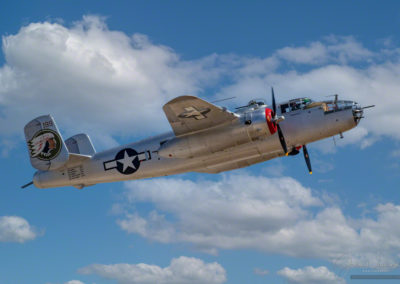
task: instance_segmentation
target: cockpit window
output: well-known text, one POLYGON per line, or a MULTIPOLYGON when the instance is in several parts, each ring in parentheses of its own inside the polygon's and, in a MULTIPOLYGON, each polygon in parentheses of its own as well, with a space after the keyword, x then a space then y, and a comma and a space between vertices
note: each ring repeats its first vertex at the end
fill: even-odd
POLYGON ((244 113, 250 110, 254 110, 259 108, 264 107, 266 106, 266 102, 262 99, 254 99, 250 101, 249 101, 247 105, 239 107, 236 108, 236 113, 244 113))
POLYGON ((324 109, 325 113, 329 113, 342 110, 349 109, 353 108, 356 104, 356 103, 352 101, 339 100, 337 101, 325 101, 323 102, 324 106, 324 109))
POLYGON ((283 114, 284 113, 290 112, 289 104, 282 104, 280 105, 281 109, 281 113, 283 114))
POLYGON ((303 109, 308 105, 312 103, 312 100, 308 98, 299 98, 297 99, 291 100, 288 102, 280 105, 282 115, 284 113, 297 110, 302 109, 303 109))
POLYGON ((266 105, 265 101, 260 99, 257 99, 249 101, 248 105, 246 106, 256 106, 254 105, 261 106, 266 105))

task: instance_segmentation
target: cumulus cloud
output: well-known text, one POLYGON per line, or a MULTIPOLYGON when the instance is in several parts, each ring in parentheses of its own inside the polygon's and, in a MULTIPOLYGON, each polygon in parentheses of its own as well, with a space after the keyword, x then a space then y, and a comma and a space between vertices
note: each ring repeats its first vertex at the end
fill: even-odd
POLYGON ((313 42, 307 47, 285 47, 277 51, 277 55, 285 60, 297 63, 306 63, 311 64, 322 63, 326 61, 328 56, 328 51, 325 45, 319 42, 313 42))
POLYGON ((215 262, 211 263, 204 263, 202 260, 195 258, 181 256, 181 257, 172 259, 170 265, 164 268, 158 266, 141 263, 137 264, 117 264, 109 265, 95 264, 79 269, 79 273, 86 274, 96 274, 104 278, 115 280, 119 283, 124 284, 145 284, 149 283, 172 284, 199 284, 208 283, 213 284, 224 283, 226 280, 226 273, 223 267, 219 264, 215 262))
POLYGON ((177 240, 194 243, 198 246, 205 249, 248 247, 263 241, 263 232, 275 232, 283 226, 294 225, 300 218, 304 218, 309 213, 304 208, 322 205, 320 200, 312 195, 310 190, 291 178, 282 178, 272 179, 242 175, 230 175, 217 182, 207 181, 195 181, 175 179, 157 179, 149 181, 140 181, 127 184, 128 189, 126 194, 127 200, 132 203, 152 201, 162 212, 171 213, 179 220, 179 224, 173 224, 166 219, 165 215, 156 211, 151 211, 147 217, 140 216, 136 213, 127 213, 125 218, 118 220, 120 227, 131 233, 135 233, 154 240, 167 243, 177 240))
POLYGON ((335 62, 343 64, 350 62, 363 60, 367 60, 374 56, 374 53, 364 47, 351 36, 346 37, 328 36, 323 42, 319 41, 313 42, 307 46, 293 47, 286 47, 279 49, 276 53, 277 56, 289 62, 304 64, 318 65, 330 62, 335 62))
POLYGON ((38 236, 35 230, 28 222, 28 221, 21 217, 15 216, 0 216, 0 242, 14 242, 23 243, 27 241, 35 239, 38 236))
POLYGON ((317 267, 315 268, 311 266, 308 266, 303 268, 297 269, 291 269, 287 267, 283 268, 284 269, 278 271, 277 273, 287 279, 288 283, 307 284, 318 284, 322 283, 329 284, 344 284, 347 282, 343 278, 339 277, 324 266, 317 267))
POLYGON ((185 243, 194 245, 197 249, 214 254, 221 249, 251 249, 284 254, 296 257, 314 257, 324 259, 342 266, 350 266, 356 263, 360 265, 371 265, 378 260, 376 255, 382 255, 386 264, 397 263, 400 250, 400 231, 393 224, 400 215, 400 206, 391 203, 378 205, 374 210, 371 218, 352 218, 345 215, 338 205, 338 201, 332 202, 305 187, 295 180, 287 177, 271 178, 256 176, 228 174, 215 181, 201 180, 195 181, 176 179, 158 179, 143 181, 135 181, 126 183, 127 190, 123 199, 127 201, 118 205, 121 216, 117 222, 122 229, 129 233, 136 234, 148 239, 163 243, 185 243), (155 207, 147 214, 139 214, 132 206, 151 202, 155 207))
POLYGON ((21 28, 17 34, 3 37, 3 51, 7 63, 0 69, 0 104, 1 110, 0 129, 3 134, 13 134, 21 131, 24 124, 37 115, 50 113, 70 131, 88 131, 99 136, 103 132, 113 135, 133 135, 138 131, 167 129, 168 125, 161 109, 162 105, 175 96, 191 93, 197 93, 205 86, 215 81, 219 72, 215 67, 208 71, 209 65, 214 65, 215 57, 211 56, 193 61, 183 61, 171 48, 151 43, 147 36, 139 34, 128 36, 122 32, 109 30, 102 17, 85 16, 82 21, 75 23, 69 28, 57 23, 44 22, 40 23, 33 23, 21 28))
POLYGON ((48 22, 32 23, 21 28, 17 34, 3 36, 2 47, 6 63, 0 68, 0 129, 5 142, 10 135, 20 135, 23 125, 35 116, 49 113, 53 114, 68 136, 80 132, 89 132, 96 142, 108 146, 116 143, 113 137, 122 135, 141 136, 154 132, 170 129, 161 108, 164 103, 175 96, 187 94, 227 97, 237 96, 236 104, 244 103, 252 97, 265 97, 266 87, 273 84, 276 88, 276 94, 280 100, 303 96, 318 98, 336 93, 342 98, 357 100, 364 104, 379 104, 375 109, 369 110, 362 124, 367 133, 359 134, 355 144, 367 138, 370 144, 375 141, 368 136, 388 135, 400 140, 400 134, 393 131, 400 121, 399 109, 400 105, 399 93, 400 85, 398 78, 400 71, 399 54, 394 48, 391 52, 387 47, 379 51, 370 51, 353 37, 330 36, 303 46, 283 47, 265 57, 260 57, 214 54, 192 60, 183 60, 172 48, 151 42, 146 35, 138 34, 128 35, 122 32, 110 30, 102 17, 84 16, 82 20, 69 26, 48 22), (310 66, 297 72, 297 65, 310 66))
MULTIPOLYGON (((353 38, 332 37, 328 41, 314 42, 308 46, 290 47, 285 47, 272 54, 269 58, 275 58, 277 68, 266 71, 261 69, 259 73, 252 71, 241 71, 239 77, 231 84, 220 88, 218 97, 235 96, 244 103, 249 93, 256 97, 266 97, 266 87, 273 84, 277 98, 282 101, 288 99, 307 96, 317 100, 329 100, 328 95, 339 94, 339 99, 355 100, 364 106, 375 104, 376 107, 365 111, 365 116, 360 125, 362 129, 353 135, 354 129, 346 134, 344 141, 339 141, 338 145, 359 144, 362 149, 375 142, 380 136, 385 135, 400 140, 400 132, 394 130, 400 122, 400 96, 400 83, 397 79, 400 73, 399 52, 392 52, 389 57, 384 50, 372 52, 368 50, 353 38), (287 63, 298 63, 294 67, 287 63)), ((248 70, 243 65, 239 70, 248 70)))

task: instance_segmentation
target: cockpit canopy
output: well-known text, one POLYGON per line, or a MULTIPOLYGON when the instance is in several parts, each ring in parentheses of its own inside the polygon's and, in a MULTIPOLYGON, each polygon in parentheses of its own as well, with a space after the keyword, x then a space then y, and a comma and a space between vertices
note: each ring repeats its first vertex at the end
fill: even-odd
POLYGON ((251 99, 247 105, 248 107, 255 106, 262 106, 266 105, 266 104, 265 100, 261 99, 253 99, 252 101, 251 99))
POLYGON ((264 99, 252 99, 254 100, 250 100, 247 105, 235 108, 237 113, 242 113, 247 111, 250 110, 254 110, 267 105, 264 99))
MULTIPOLYGON (((337 100, 337 97, 335 100, 319 101, 315 101, 307 97, 303 97, 290 100, 279 104, 277 108, 281 111, 281 115, 282 114, 298 110, 306 109, 318 107, 322 108, 326 112, 332 112, 347 109, 355 108, 359 105, 356 102, 343 100, 337 100)), ((255 110, 261 108, 265 108, 267 105, 265 100, 257 98, 249 101, 247 105, 239 107, 237 107, 235 112, 240 114, 255 110)))
POLYGON ((306 108, 309 105, 313 103, 313 100, 309 98, 305 97, 306 98, 299 98, 288 101, 280 104, 281 114, 286 113, 292 111, 306 108))

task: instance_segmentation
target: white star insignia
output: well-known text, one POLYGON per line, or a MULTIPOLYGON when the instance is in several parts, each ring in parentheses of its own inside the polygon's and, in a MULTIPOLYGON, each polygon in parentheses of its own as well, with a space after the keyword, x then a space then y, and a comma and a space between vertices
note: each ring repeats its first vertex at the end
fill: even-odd
POLYGON ((129 156, 126 150, 124 152, 124 157, 121 159, 117 160, 117 162, 119 162, 123 164, 123 172, 125 172, 128 167, 130 167, 136 170, 136 168, 133 163, 133 160, 135 160, 137 156, 138 155, 136 155, 129 157, 129 156))

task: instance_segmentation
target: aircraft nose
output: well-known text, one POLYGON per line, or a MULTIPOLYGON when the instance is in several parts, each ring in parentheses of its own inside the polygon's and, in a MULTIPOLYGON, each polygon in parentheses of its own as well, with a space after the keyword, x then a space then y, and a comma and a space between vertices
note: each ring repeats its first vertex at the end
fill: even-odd
POLYGON ((363 109, 360 104, 356 103, 358 102, 353 101, 352 107, 353 117, 357 125, 359 122, 363 117, 363 109))
POLYGON ((363 107, 362 106, 355 102, 353 102, 353 106, 352 108, 353 112, 353 116, 356 123, 357 123, 362 119, 360 118, 364 118, 363 113, 365 112, 362 110, 369 108, 375 107, 375 105, 371 105, 363 107))

